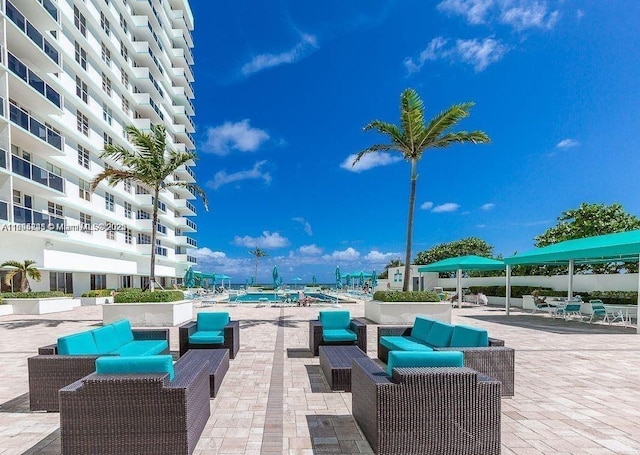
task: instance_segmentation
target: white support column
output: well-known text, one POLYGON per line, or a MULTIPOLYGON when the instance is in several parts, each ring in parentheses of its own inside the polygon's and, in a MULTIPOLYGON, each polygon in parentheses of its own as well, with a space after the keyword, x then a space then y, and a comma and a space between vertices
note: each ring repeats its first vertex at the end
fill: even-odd
POLYGON ((638 299, 636 313, 636 319, 637 317, 636 324, 636 333, 640 335, 640 311, 637 310, 640 309, 640 255, 639 257, 639 262, 638 260, 639 270, 638 276, 639 280, 638 287, 639 292, 638 295, 638 299))
POLYGON ((506 269, 506 294, 505 305, 506 315, 509 316, 510 312, 510 308, 511 286, 511 266, 507 264, 506 269))
POLYGON ((574 260, 570 260, 568 266, 568 299, 571 299, 573 296, 573 286, 574 264, 574 260))
POLYGON ((457 286, 458 306, 460 308, 462 308, 462 298, 463 300, 462 291, 462 270, 458 268, 456 278, 457 276, 457 286))

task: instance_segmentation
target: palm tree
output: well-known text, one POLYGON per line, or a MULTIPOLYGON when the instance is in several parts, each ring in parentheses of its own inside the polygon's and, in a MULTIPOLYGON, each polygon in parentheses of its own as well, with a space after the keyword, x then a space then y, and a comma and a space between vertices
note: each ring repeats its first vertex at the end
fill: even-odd
POLYGON ((26 292, 31 290, 28 279, 30 278, 36 281, 41 281, 41 272, 33 266, 37 263, 31 260, 26 260, 22 263, 17 261, 10 260, 0 264, 0 268, 11 267, 14 269, 6 273, 4 281, 6 286, 10 286, 13 278, 17 275, 20 277, 20 292, 26 292))
POLYGON ((268 257, 270 255, 265 251, 258 247, 248 252, 256 257, 256 261, 254 278, 254 282, 257 286, 257 277, 258 263, 260 258, 264 257, 268 257))
POLYGON ((151 189, 153 196, 153 215, 152 220, 150 274, 149 288, 152 293, 155 288, 155 265, 158 216, 158 206, 160 190, 169 187, 183 187, 200 196, 208 210, 206 196, 203 190, 194 184, 180 181, 166 182, 167 178, 172 175, 179 167, 196 158, 195 154, 190 152, 178 152, 168 149, 166 141, 166 129, 164 125, 151 125, 151 132, 141 131, 134 126, 130 125, 124 128, 133 147, 133 150, 118 145, 106 144, 99 158, 108 158, 120 163, 122 168, 106 168, 95 177, 91 184, 91 192, 95 191, 100 182, 106 180, 111 187, 121 182, 130 181, 139 183, 151 189))
POLYGON ((358 153, 353 163, 354 166, 364 155, 375 152, 394 151, 401 153, 404 159, 411 163, 410 186, 407 228, 404 280, 402 289, 408 292, 410 275, 413 226, 417 173, 417 163, 421 158, 424 151, 430 148, 444 148, 456 143, 487 143, 491 141, 483 131, 468 131, 450 132, 449 130, 468 115, 471 108, 474 104, 470 102, 451 106, 437 115, 426 125, 424 115, 424 105, 416 91, 412 89, 406 89, 401 93, 400 112, 400 126, 376 120, 365 126, 364 131, 375 130, 389 138, 390 143, 384 144, 376 144, 358 153))
POLYGON ((400 267, 404 265, 400 259, 396 258, 397 259, 391 259, 387 265, 385 266, 385 270, 380 274, 379 274, 378 278, 382 279, 386 279, 388 278, 389 268, 396 267, 400 267))

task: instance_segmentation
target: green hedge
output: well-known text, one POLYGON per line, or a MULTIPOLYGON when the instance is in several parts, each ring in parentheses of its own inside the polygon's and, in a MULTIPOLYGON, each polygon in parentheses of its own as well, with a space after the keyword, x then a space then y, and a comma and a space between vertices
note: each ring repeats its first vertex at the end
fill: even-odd
POLYGON ((429 291, 420 292, 418 291, 409 292, 399 291, 376 291, 373 296, 374 300, 386 302, 441 302, 438 296, 435 292, 429 291))
POLYGON ((9 292, 0 294, 0 298, 47 298, 71 296, 70 294, 66 294, 61 291, 33 291, 31 292, 9 292))
MULTIPOLYGON (((591 299, 598 299, 602 300, 604 304, 637 304, 638 292, 622 291, 606 291, 582 292, 578 291, 573 294, 581 296, 582 300, 587 302, 591 299)), ((524 295, 531 295, 534 290, 538 290, 540 296, 555 297, 567 297, 567 291, 556 291, 549 288, 526 286, 511 286, 511 297, 516 298, 520 298, 524 295)), ((474 294, 480 292, 488 296, 501 297, 506 297, 506 286, 473 286, 468 288, 474 294)))
POLYGON ((162 291, 148 292, 126 290, 126 292, 118 292, 114 297, 114 303, 128 303, 151 302, 172 302, 184 300, 184 295, 182 291, 162 291))
POLYGON ((81 297, 108 297, 112 295, 113 289, 102 289, 100 290, 90 290, 82 294, 81 297))

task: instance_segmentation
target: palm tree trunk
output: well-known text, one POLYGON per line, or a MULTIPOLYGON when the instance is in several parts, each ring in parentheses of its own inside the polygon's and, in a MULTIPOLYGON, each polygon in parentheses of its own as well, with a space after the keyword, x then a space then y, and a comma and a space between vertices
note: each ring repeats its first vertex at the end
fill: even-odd
POLYGON ((411 265, 411 259, 412 241, 414 218, 415 197, 417 176, 416 170, 417 166, 417 161, 415 158, 411 160, 411 177, 408 214, 406 247, 404 276, 403 283, 403 291, 408 291, 409 289, 411 265))
POLYGON ((155 269, 156 247, 157 228, 158 218, 158 209, 159 193, 160 189, 159 185, 156 185, 154 191, 154 198, 152 224, 152 228, 151 241, 152 245, 151 254, 150 273, 150 277, 149 288, 150 292, 154 292, 155 288, 155 269))
POLYGON ((257 285, 257 274, 258 266, 259 256, 256 256, 256 261, 254 277, 254 285, 258 286, 257 285))

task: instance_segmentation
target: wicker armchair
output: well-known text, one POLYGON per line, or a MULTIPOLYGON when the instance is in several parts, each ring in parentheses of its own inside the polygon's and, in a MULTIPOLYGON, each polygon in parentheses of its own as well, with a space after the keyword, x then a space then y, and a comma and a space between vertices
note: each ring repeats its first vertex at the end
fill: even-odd
POLYGON ((224 336, 224 340, 222 344, 195 344, 189 342, 190 336, 196 333, 198 329, 197 321, 191 321, 179 326, 179 350, 180 356, 184 355, 189 349, 229 349, 229 359, 234 359, 240 348, 240 343, 239 339, 240 335, 239 321, 229 321, 223 330, 224 336))
POLYGON ((60 427, 62 454, 192 454, 210 415, 210 361, 197 356, 178 359, 174 366, 176 376, 170 381, 167 374, 145 374, 131 375, 117 374, 101 375, 93 373, 65 387, 60 390, 60 427))
MULTIPOLYGON (((59 412, 59 401, 58 390, 86 376, 95 371, 95 361, 100 355, 59 355, 57 349, 57 343, 39 348, 38 355, 28 359, 29 397, 31 411, 38 411, 59 412)), ((166 340, 169 346, 169 329, 132 329, 134 340, 166 340)))
MULTIPOLYGON (((514 384, 515 350, 504 346, 504 341, 496 338, 489 338, 489 347, 438 347, 432 348, 437 351, 444 350, 452 350, 464 352, 464 366, 499 380, 502 384, 502 395, 510 397, 514 395, 514 384)), ((388 360, 388 349, 380 343, 381 336, 409 336, 411 333, 412 326, 378 326, 378 358, 386 364, 388 360)))
POLYGON ((309 348, 313 356, 319 356, 319 345, 357 345, 363 352, 367 353, 367 335, 366 324, 357 319, 351 319, 349 329, 356 333, 357 339, 355 342, 332 342, 330 343, 323 340, 323 324, 318 320, 309 320, 309 348))
POLYGON ((369 358, 357 358, 352 361, 352 414, 375 453, 379 455, 457 455, 470 454, 495 455, 500 454, 501 382, 468 368, 394 368, 392 377, 388 376, 375 361, 369 358))

